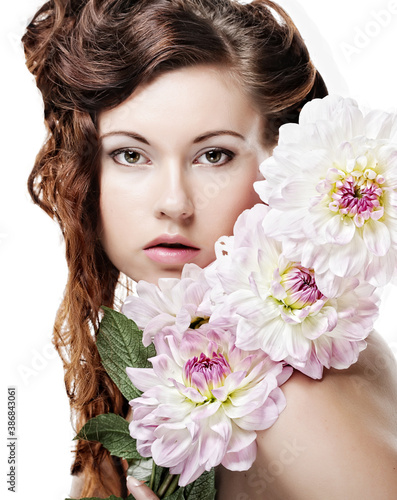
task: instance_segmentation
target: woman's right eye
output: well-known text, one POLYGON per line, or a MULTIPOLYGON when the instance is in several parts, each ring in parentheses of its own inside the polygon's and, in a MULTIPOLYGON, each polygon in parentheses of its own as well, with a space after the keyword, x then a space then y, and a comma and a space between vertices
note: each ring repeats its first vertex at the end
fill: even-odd
POLYGON ((124 166, 139 165, 143 165, 149 163, 149 160, 143 154, 131 149, 124 149, 115 151, 110 155, 116 163, 124 166))

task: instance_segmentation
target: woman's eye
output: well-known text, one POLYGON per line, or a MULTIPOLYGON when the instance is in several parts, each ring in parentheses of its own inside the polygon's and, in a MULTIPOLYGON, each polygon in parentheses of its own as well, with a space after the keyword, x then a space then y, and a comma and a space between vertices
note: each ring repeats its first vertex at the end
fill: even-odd
POLYGON ((148 159, 140 153, 136 151, 127 149, 125 150, 119 150, 112 153, 111 156, 115 162, 125 166, 135 165, 139 165, 148 163, 148 159))
POLYGON ((223 165, 227 163, 233 159, 235 154, 230 151, 221 149, 211 149, 199 156, 195 162, 195 163, 206 164, 219 165, 223 165))

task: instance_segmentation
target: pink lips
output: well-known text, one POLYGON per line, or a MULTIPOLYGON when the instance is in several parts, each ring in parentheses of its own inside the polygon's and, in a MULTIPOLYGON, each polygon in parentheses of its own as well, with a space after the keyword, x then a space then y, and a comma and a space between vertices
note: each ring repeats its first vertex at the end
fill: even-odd
POLYGON ((172 264, 176 265, 180 264, 184 264, 192 260, 200 251, 200 249, 196 247, 187 239, 179 235, 169 235, 165 234, 152 241, 143 249, 146 255, 153 261, 165 264, 172 264))

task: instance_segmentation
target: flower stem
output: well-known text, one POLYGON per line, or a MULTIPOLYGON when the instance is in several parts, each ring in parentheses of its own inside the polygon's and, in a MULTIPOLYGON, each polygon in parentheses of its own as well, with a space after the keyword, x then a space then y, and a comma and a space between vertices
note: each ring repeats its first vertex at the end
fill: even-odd
POLYGON ((178 485, 179 475, 175 475, 173 476, 169 476, 173 478, 168 489, 167 490, 164 495, 164 499, 165 498, 169 496, 175 491, 178 485))
POLYGON ((167 495, 165 494, 168 493, 168 490, 175 476, 172 475, 168 473, 164 481, 161 485, 156 493, 157 495, 160 499, 167 495))
POLYGON ((149 487, 152 491, 153 489, 154 484, 156 469, 156 465, 154 461, 154 459, 152 463, 152 468, 150 480, 149 487))

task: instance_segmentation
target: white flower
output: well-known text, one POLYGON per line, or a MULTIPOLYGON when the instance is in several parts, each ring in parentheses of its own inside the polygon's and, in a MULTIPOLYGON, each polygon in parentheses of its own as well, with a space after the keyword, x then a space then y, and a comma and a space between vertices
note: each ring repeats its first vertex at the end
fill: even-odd
POLYGON ((392 278, 397 262, 397 115, 374 111, 364 114, 354 101, 336 96, 328 96, 322 99, 314 99, 303 107, 298 124, 289 124, 280 128, 280 139, 272 157, 266 160, 261 166, 261 171, 266 180, 255 183, 255 188, 261 197, 271 208, 265 229, 268 235, 288 242, 283 248, 289 258, 300 261, 305 267, 314 268, 318 275, 318 284, 329 296, 337 293, 341 277, 360 275, 374 285, 382 286, 392 278))
POLYGON ((152 456, 154 461, 158 465, 170 468, 171 474, 180 474, 179 485, 183 486, 193 481, 205 471, 222 463, 229 470, 248 470, 256 458, 256 431, 266 429, 274 423, 285 406, 285 398, 279 387, 291 375, 292 369, 280 363, 275 363, 263 352, 245 352, 235 347, 233 333, 213 328, 207 323, 198 330, 188 330, 182 337, 173 335, 173 328, 166 328, 155 336, 154 341, 157 355, 150 359, 153 369, 127 368, 127 373, 135 386, 143 392, 142 396, 129 402, 133 409, 133 419, 129 426, 131 436, 137 439, 137 450, 144 457, 152 456))
POLYGON ((122 313, 135 322, 139 328, 143 329, 143 343, 146 347, 151 343, 155 335, 165 327, 175 325, 178 332, 182 333, 193 323, 199 324, 208 321, 208 314, 206 302, 206 296, 209 291, 209 284, 205 281, 203 270, 193 264, 186 264, 183 269, 181 279, 173 278, 165 278, 159 279, 158 286, 144 281, 139 281, 137 285, 137 295, 131 295, 127 297, 122 307, 122 313))
POLYGON ((337 297, 328 298, 317 286, 315 270, 285 258, 280 242, 267 236, 263 229, 267 223, 268 207, 257 205, 242 214, 228 243, 228 254, 224 256, 219 255, 212 273, 216 273, 223 291, 223 297, 217 289, 217 303, 214 307, 215 313, 227 322, 229 311, 233 312, 232 318, 237 322, 236 337, 236 346, 246 350, 261 349, 276 361, 284 360, 292 366, 313 378, 322 378, 323 367, 347 368, 358 359, 359 352, 366 347, 365 337, 370 333, 377 314, 377 298, 373 293, 375 288, 368 284, 360 284, 357 278, 346 278, 340 281, 337 297), (240 228, 246 233, 242 239, 238 234, 240 228))

